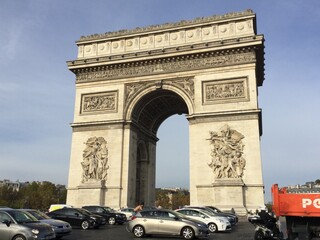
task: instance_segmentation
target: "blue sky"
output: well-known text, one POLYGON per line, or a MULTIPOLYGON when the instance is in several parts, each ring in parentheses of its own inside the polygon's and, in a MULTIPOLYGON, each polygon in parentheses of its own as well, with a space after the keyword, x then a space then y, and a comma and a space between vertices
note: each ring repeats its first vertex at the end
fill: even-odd
MULTIPOLYGON (((70 124, 73 120, 75 88, 75 77, 67 68, 66 61, 76 59, 77 51, 75 41, 79 40, 81 36, 146 26, 242 11, 252 9, 257 15, 257 26, 258 34, 265 34, 265 84, 259 88, 259 104, 263 112, 263 135, 261 139, 261 152, 263 167, 263 175, 266 188, 266 200, 269 200, 271 183, 278 183, 282 186, 300 184, 320 178, 319 149, 320 86, 319 71, 320 47, 320 1, 316 0, 261 0, 257 1, 249 0, 133 0, 67 0, 2 0, 0 6, 0 179, 27 181, 49 181, 61 184, 67 184, 71 139, 71 129, 70 124)), ((178 187, 189 188, 188 143, 188 123, 183 116, 173 116, 162 124, 158 133, 159 140, 157 152, 157 187, 178 187)))

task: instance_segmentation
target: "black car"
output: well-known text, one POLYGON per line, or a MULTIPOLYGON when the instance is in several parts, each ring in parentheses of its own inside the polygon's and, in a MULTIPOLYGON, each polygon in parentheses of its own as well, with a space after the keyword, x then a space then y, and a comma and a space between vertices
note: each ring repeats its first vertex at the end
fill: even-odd
POLYGON ((68 222, 71 226, 76 227, 81 227, 82 229, 97 228, 101 226, 101 221, 104 219, 99 215, 91 215, 87 212, 80 208, 63 208, 47 213, 48 216, 52 218, 57 219, 68 222))
POLYGON ((91 206, 83 206, 82 208, 87 210, 95 214, 97 214, 103 216, 107 221, 110 225, 119 224, 121 225, 128 220, 125 214, 118 212, 117 212, 113 210, 108 207, 93 205, 89 205, 91 206))

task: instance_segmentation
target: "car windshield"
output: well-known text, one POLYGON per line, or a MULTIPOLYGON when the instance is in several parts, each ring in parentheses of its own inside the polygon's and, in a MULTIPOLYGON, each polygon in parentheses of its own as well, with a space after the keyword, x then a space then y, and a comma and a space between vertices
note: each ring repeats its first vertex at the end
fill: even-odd
POLYGON ((50 217, 40 211, 32 210, 33 211, 28 211, 28 213, 32 214, 35 218, 39 220, 50 219, 50 217))
POLYGON ((203 213, 210 216, 216 216, 216 214, 209 210, 201 209, 201 213, 203 213))
POLYGON ((211 209, 216 212, 221 213, 223 213, 219 208, 215 207, 208 207, 211 209))
POLYGON ((116 211, 112 209, 113 208, 107 207, 103 207, 104 210, 108 212, 114 213, 116 211))
POLYGON ((77 209, 78 211, 85 215, 92 215, 92 213, 86 209, 82 208, 77 209))
POLYGON ((13 217, 16 222, 20 224, 23 223, 34 222, 38 222, 38 220, 32 215, 27 212, 18 210, 11 210, 7 212, 13 217))
POLYGON ((168 209, 168 212, 176 216, 176 217, 183 218, 187 218, 187 216, 181 213, 173 211, 169 211, 168 209))

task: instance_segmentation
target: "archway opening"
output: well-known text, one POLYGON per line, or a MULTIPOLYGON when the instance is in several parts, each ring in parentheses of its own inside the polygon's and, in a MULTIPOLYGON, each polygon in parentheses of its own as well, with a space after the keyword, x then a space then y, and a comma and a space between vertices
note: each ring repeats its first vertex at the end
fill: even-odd
POLYGON ((158 131, 157 136, 159 140, 157 144, 156 160, 157 158, 156 173, 156 188, 176 188, 189 189, 190 182, 189 180, 190 176, 189 157, 189 134, 188 125, 189 123, 185 116, 176 114, 170 117, 163 122, 160 127, 158 131))
POLYGON ((189 188, 189 166, 188 129, 188 122, 184 115, 189 113, 187 105, 183 98, 175 92, 163 89, 159 89, 149 93, 144 96, 136 103, 131 115, 132 129, 135 135, 134 139, 138 144, 136 150, 132 155, 136 156, 135 169, 136 173, 134 177, 135 179, 133 190, 134 188, 136 192, 135 201, 144 200, 151 205, 155 199, 156 175, 159 182, 158 186, 169 187, 177 187, 189 188), (143 142, 146 156, 142 157, 141 146, 140 142, 143 142), (164 126, 160 137, 159 132, 159 127, 165 122, 164 126), (159 151, 158 145, 160 144, 162 153, 157 154, 159 151), (167 176, 169 181, 165 184, 163 182, 167 176), (171 140, 176 142, 170 145, 171 140), (163 138, 162 142, 157 141, 160 139, 163 138), (170 178, 166 175, 170 172, 170 178), (162 170, 156 171, 158 167, 162 170), (153 195, 152 199, 149 195, 153 195))

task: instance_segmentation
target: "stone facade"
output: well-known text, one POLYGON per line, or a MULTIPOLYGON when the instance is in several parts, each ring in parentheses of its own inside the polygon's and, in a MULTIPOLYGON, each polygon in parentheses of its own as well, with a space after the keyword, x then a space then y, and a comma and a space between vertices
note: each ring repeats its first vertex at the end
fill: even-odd
POLYGON ((155 200, 155 175, 157 131, 163 120, 175 114, 184 114, 189 122, 190 189, 191 205, 202 204, 214 205, 224 209, 234 208, 239 213, 244 213, 248 210, 255 209, 264 204, 262 170, 260 153, 261 119, 261 111, 258 106, 258 87, 262 86, 264 78, 264 36, 256 34, 256 15, 250 10, 242 12, 159 25, 81 37, 78 43, 78 56, 76 60, 68 62, 68 68, 76 75, 76 93, 68 188, 67 203, 76 206, 87 204, 100 204, 118 208, 126 206, 133 206, 142 199, 148 205, 153 205, 155 200))

